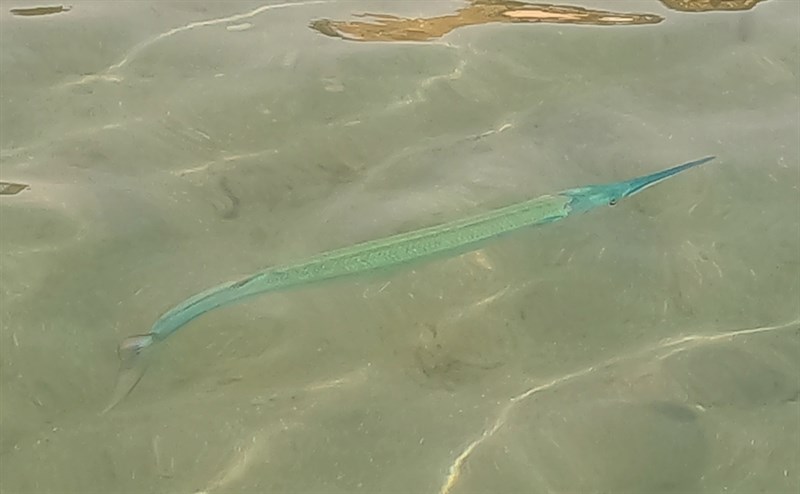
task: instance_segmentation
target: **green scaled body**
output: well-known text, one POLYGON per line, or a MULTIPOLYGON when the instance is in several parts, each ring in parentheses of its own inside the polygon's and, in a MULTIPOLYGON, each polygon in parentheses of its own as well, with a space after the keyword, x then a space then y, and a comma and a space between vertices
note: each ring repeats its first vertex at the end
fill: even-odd
POLYGON ((164 314, 153 326, 151 333, 156 340, 163 339, 194 318, 214 308, 269 291, 274 291, 335 278, 383 269, 452 253, 462 253, 479 247, 483 242, 524 227, 553 221, 566 217, 569 213, 569 198, 564 196, 545 196, 533 200, 492 211, 470 218, 354 245, 324 253, 295 264, 270 268, 237 281, 223 284, 190 298, 164 314))

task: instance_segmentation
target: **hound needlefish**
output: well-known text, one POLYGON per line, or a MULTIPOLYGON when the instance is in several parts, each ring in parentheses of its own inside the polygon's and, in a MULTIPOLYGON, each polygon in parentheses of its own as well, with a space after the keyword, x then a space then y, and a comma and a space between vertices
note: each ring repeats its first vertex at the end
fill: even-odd
POLYGON ((514 204, 463 219, 325 252, 296 263, 272 267, 239 280, 222 284, 191 297, 164 313, 154 324, 149 333, 130 337, 122 341, 118 350, 121 366, 116 388, 109 409, 125 397, 139 381, 145 368, 143 355, 157 343, 165 339, 194 319, 214 309, 232 304, 253 296, 345 276, 369 272, 448 254, 453 255, 476 250, 487 241, 523 228, 552 222, 605 205, 614 205, 618 202, 683 171, 708 162, 715 157, 707 157, 655 173, 626 181, 575 188, 514 204))

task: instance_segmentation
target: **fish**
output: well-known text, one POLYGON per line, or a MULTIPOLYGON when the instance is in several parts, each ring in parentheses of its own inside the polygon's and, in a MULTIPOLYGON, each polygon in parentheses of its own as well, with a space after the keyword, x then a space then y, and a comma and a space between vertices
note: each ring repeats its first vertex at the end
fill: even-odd
POLYGON ((619 202, 682 172, 709 162, 716 157, 709 156, 657 172, 624 181, 572 188, 441 224, 365 242, 321 253, 295 263, 270 267, 240 279, 224 283, 192 296, 163 313, 155 322, 148 333, 128 337, 119 344, 120 369, 110 403, 103 412, 108 411, 125 398, 142 378, 150 350, 195 319, 215 309, 228 306, 266 293, 281 291, 329 280, 402 266, 443 256, 453 256, 476 250, 489 241, 525 228, 552 223, 605 206, 614 206, 619 202))

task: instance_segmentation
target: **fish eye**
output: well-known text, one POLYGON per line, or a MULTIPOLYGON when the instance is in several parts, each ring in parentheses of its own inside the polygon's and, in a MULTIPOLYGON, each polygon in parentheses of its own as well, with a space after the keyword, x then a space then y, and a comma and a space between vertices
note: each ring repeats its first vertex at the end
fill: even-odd
POLYGON ((611 199, 609 202, 609 206, 615 206, 617 204, 618 200, 619 199, 611 199))

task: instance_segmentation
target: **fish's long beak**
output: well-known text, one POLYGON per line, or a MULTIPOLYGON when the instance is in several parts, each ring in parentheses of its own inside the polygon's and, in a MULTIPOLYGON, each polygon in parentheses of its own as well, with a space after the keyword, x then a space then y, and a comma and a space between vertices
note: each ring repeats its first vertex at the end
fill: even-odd
POLYGON ((109 404, 102 410, 101 414, 104 414, 113 408, 125 398, 139 382, 145 371, 150 357, 153 352, 153 337, 149 334, 132 336, 127 338, 121 342, 118 348, 118 354, 120 361, 120 367, 117 375, 116 382, 109 404))
POLYGON ((660 171, 646 176, 633 179, 627 182, 628 187, 623 196, 628 197, 638 193, 645 189, 657 184, 662 181, 690 168, 696 167, 713 160, 715 156, 710 156, 679 165, 669 169, 660 171))

